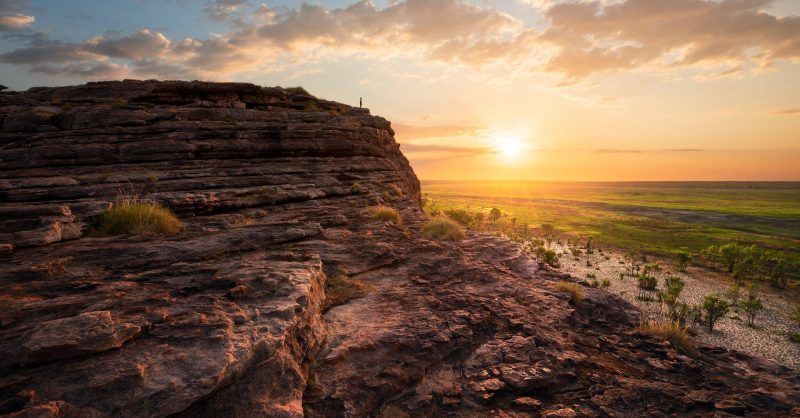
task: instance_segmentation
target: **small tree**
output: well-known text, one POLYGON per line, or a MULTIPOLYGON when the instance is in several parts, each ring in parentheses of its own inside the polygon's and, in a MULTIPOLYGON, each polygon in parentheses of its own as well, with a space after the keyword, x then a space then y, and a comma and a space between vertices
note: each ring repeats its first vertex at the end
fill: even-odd
POLYGON ((497 208, 492 208, 490 212, 489 213, 489 218, 491 221, 496 223, 502 216, 502 212, 497 208))
POLYGON ((702 306, 706 314, 706 319, 708 326, 709 332, 713 332, 713 328, 716 322, 724 317, 729 310, 730 306, 725 300, 716 295, 711 295, 704 298, 702 306))
POLYGON ((659 300, 667 306, 668 311, 668 315, 672 318, 676 316, 676 308, 678 305, 678 299, 685 286, 685 282, 678 277, 667 277, 664 281, 664 289, 658 292, 659 300))
POLYGON ((747 318, 748 325, 753 327, 755 318, 758 313, 764 309, 764 306, 761 300, 758 296, 757 291, 754 284, 750 289, 748 296, 748 298, 741 302, 740 307, 744 312, 747 318))
POLYGON ((702 323, 703 317, 703 309, 702 305, 697 304, 693 304, 689 309, 689 316, 691 320, 691 328, 694 333, 695 328, 698 323, 702 323))
POLYGON ((681 272, 685 272, 687 267, 689 263, 692 259, 692 255, 686 251, 682 250, 676 253, 678 264, 678 270, 681 272))
POLYGON ((735 283, 727 290, 724 295, 730 302, 731 306, 737 306, 741 293, 739 284, 735 283))

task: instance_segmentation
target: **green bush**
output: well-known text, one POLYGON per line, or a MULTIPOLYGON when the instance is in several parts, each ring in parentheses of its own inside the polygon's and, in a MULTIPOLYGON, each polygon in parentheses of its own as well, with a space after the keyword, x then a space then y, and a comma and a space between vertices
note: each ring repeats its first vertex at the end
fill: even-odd
POLYGON ((96 230, 97 234, 104 235, 139 234, 147 233, 164 234, 168 235, 181 232, 184 228, 183 224, 171 210, 160 206, 153 202, 133 200, 115 204, 101 215, 96 230))
POLYGON ((706 314, 706 319, 709 331, 709 332, 713 332, 713 328, 716 322, 724 317, 730 309, 730 305, 720 297, 715 295, 712 295, 705 297, 702 306, 702 307, 706 314))
POLYGON ((540 245, 535 248, 534 252, 537 258, 542 262, 553 267, 559 267, 559 263, 560 255, 553 250, 545 248, 545 247, 540 245))
POLYGON ((463 229, 455 222, 448 218, 440 216, 432 219, 422 228, 422 235, 431 239, 438 239, 442 240, 455 241, 463 239, 465 236, 463 229))
POLYGON ((467 210, 459 208, 455 208, 453 209, 447 209, 443 211, 446 216, 454 221, 458 223, 462 226, 467 227, 471 225, 474 221, 473 217, 467 210))
POLYGON ((395 224, 399 225, 402 224, 402 220, 401 216, 398 211, 394 208, 386 206, 376 206, 368 209, 369 213, 373 219, 384 221, 390 221, 395 224))

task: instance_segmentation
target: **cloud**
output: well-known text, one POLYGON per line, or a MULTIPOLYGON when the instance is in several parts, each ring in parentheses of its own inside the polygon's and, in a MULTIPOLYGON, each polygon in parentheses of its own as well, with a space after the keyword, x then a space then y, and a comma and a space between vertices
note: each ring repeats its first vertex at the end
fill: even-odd
POLYGON ((27 3, 21 0, 0 0, 0 33, 7 32, 16 32, 28 29, 35 23, 35 16, 20 13, 21 10, 27 7, 27 3))
POLYGON ((604 154, 625 154, 632 153, 637 154, 642 153, 665 152, 703 152, 703 149, 693 148, 670 148, 666 149, 649 150, 637 149, 593 149, 589 151, 593 153, 604 154))
POLYGON ((563 73, 569 80, 579 80, 592 74, 635 69, 657 68, 734 66, 750 62, 762 67, 769 67, 778 59, 800 60, 800 16, 775 17, 763 11, 772 0, 669 0, 628 0, 623 2, 605 5, 597 1, 561 3, 546 9, 545 14, 551 25, 538 40, 553 44, 559 51, 543 65, 546 71, 563 73))
POLYGON ((25 15, 17 13, 13 15, 8 15, 0 16, 0 32, 10 32, 25 29, 30 27, 35 21, 35 16, 25 15))
POLYGON ((249 0, 207 0, 203 8, 203 12, 211 19, 217 21, 225 21, 229 20, 240 11, 250 5, 249 0))
POLYGON ((792 108, 790 109, 784 109, 772 112, 774 113, 772 114, 781 115, 791 115, 800 114, 800 108, 792 108))
POLYGON ((442 153, 452 155, 479 155, 495 153, 496 151, 488 147, 469 147, 428 144, 411 144, 405 143, 401 145, 401 149, 408 154, 423 153, 442 153))
POLYGON ((484 129, 476 126, 449 125, 429 126, 424 126, 400 124, 392 124, 397 137, 405 140, 409 140, 429 138, 436 138, 477 135, 484 129))
MULTIPOLYGON (((517 18, 494 9, 463 0, 396 0, 381 8, 366 0, 337 9, 305 3, 295 8, 271 8, 263 4, 253 10, 248 0, 207 0, 202 9, 211 19, 232 23, 230 31, 205 38, 171 38, 153 28, 143 28, 128 34, 110 32, 77 42, 68 42, 40 35, 25 37, 6 33, 6 39, 16 41, 17 47, 0 55, 1 63, 20 65, 33 72, 74 74, 119 73, 140 77, 220 79, 247 72, 263 74, 286 70, 297 71, 325 60, 337 60, 352 56, 384 60, 400 57, 409 58, 422 65, 438 63, 475 68, 495 66, 506 74, 545 72, 561 74, 569 85, 597 73, 631 70, 669 71, 694 66, 710 73, 697 79, 741 76, 746 62, 765 69, 778 60, 800 60, 800 16, 775 17, 763 11, 770 0, 612 0, 607 1, 531 0, 532 7, 538 7, 550 26, 543 30, 534 29, 517 18)), ((13 0, 0 0, 0 17, 18 27, 29 27, 35 19, 19 12, 26 4, 13 0)))

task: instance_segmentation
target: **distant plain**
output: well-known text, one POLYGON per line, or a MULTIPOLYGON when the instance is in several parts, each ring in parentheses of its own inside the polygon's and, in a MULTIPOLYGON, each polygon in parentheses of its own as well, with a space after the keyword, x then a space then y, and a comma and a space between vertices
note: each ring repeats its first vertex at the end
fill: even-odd
POLYGON ((577 238, 591 237, 598 243, 618 250, 639 252, 670 259, 678 249, 697 254, 706 247, 733 241, 785 253, 790 265, 788 274, 795 279, 800 278, 800 189, 800 182, 545 182, 522 181, 422 181, 422 191, 427 198, 444 208, 458 208, 486 212, 495 207, 515 220, 516 226, 533 228, 549 223, 559 231, 577 238))

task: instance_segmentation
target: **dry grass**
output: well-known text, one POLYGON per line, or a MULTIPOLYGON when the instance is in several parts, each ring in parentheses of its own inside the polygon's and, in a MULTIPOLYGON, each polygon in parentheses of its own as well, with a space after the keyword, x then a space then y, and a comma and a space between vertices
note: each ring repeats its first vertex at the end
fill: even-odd
POLYGON ((371 291, 371 286, 359 280, 350 278, 344 275, 337 275, 330 278, 326 281, 326 288, 325 301, 323 307, 323 312, 328 310, 336 306, 342 305, 354 299, 361 298, 367 295, 371 291))
POLYGON ((393 183, 388 185, 388 188, 392 195, 397 196, 402 196, 403 192, 401 188, 396 184, 393 183))
POLYGON ((579 285, 575 283, 564 281, 559 281, 554 284, 554 289, 558 291, 564 292, 569 294, 573 303, 578 304, 584 299, 584 295, 582 290, 579 285))
POLYGON ((390 221, 398 225, 402 224, 402 220, 401 216, 398 211, 394 208, 386 206, 376 206, 368 209, 370 216, 374 219, 384 221, 390 221))
POLYGON ((114 205, 102 214, 95 232, 100 235, 143 234, 149 233, 169 235, 181 232, 184 228, 183 224, 170 209, 159 206, 156 202, 140 198, 137 194, 125 195, 121 194, 114 205))
POLYGON ((465 234, 462 228, 459 224, 448 218, 443 216, 439 216, 432 219, 422 228, 422 235, 428 238, 451 241, 456 241, 464 238, 465 234))
POLYGON ((673 322, 651 322, 644 323, 637 329, 641 332, 668 340, 673 347, 687 355, 693 356, 697 354, 697 349, 694 343, 689 336, 685 328, 673 322))

